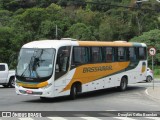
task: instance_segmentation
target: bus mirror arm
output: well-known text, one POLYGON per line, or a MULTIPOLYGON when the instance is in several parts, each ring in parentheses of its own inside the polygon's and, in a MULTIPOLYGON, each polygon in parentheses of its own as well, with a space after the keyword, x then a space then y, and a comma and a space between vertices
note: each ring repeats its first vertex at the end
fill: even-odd
POLYGON ((70 65, 73 67, 75 67, 75 64, 70 65))
POLYGON ((58 72, 59 72, 59 65, 57 63, 56 66, 55 71, 58 72))

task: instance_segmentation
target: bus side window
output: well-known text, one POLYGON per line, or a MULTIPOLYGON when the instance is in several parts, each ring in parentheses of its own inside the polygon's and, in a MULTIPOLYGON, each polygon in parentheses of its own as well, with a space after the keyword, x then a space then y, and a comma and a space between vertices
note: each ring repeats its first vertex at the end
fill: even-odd
POLYGON ((130 54, 128 46, 126 49, 126 61, 129 61, 130 59, 130 54))
POLYGON ((118 61, 125 61, 126 57, 125 59, 125 48, 123 47, 118 47, 118 61))
POLYGON ((97 63, 102 62, 102 51, 101 47, 91 47, 91 59, 92 63, 97 63))
POLYGON ((133 48, 135 49, 136 61, 140 60, 139 59, 139 48, 137 47, 133 48))
POLYGON ((84 64, 89 62, 89 48, 87 47, 82 47, 76 46, 78 47, 73 47, 72 60, 72 64, 84 64))
POLYGON ((112 62, 113 60, 113 52, 112 47, 105 47, 106 58, 106 62, 112 62))
POLYGON ((129 50, 129 60, 132 61, 136 61, 137 59, 136 53, 136 49, 134 47, 130 47, 129 50))
POLYGON ((113 60, 115 62, 119 61, 118 60, 118 49, 119 48, 115 47, 113 49, 113 55, 114 53, 113 60))
POLYGON ((146 58, 146 49, 142 47, 140 47, 139 50, 139 59, 141 60, 145 60, 146 58))

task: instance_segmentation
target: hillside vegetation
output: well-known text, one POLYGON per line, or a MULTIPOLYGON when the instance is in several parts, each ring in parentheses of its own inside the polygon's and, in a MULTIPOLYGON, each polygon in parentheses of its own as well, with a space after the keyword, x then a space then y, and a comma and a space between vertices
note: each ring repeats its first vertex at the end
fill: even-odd
MULTIPOLYGON (((67 0, 69 1, 63 0, 0 0, 0 62, 5 62, 9 63, 11 68, 15 67, 18 53, 22 45, 26 43, 34 40, 49 39, 59 39, 65 37, 73 38, 81 40, 91 40, 106 41, 123 40, 130 41, 132 38, 132 41, 145 42, 148 46, 153 45, 158 45, 155 47, 159 47, 160 40, 159 38, 160 34, 159 30, 160 26, 160 3, 156 2, 156 0, 151 0, 148 2, 144 2, 141 4, 135 4, 134 0, 133 1, 127 0, 67 0), (58 28, 58 35, 56 38, 56 25, 58 28)), ((156 62, 158 65, 160 55, 157 55, 156 62)))

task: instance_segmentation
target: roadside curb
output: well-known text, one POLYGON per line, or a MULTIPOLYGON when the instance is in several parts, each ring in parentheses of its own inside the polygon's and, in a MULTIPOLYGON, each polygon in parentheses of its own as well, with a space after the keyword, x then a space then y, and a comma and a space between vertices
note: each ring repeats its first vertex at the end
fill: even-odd
POLYGON ((146 89, 145 92, 147 95, 159 101, 160 101, 160 87, 155 87, 154 89, 151 87, 150 87, 146 89))

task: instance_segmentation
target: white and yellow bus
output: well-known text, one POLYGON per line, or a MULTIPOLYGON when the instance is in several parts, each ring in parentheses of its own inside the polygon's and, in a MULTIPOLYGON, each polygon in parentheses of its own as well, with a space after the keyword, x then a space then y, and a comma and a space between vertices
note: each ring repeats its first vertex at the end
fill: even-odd
POLYGON ((147 57, 146 51, 147 49, 146 44, 142 43, 134 43, 121 41, 109 42, 87 41, 78 41, 65 39, 63 40, 48 40, 36 41, 28 43, 22 46, 19 56, 18 61, 16 72, 16 86, 15 86, 17 94, 26 95, 40 96, 42 98, 51 98, 61 96, 70 95, 73 100, 77 94, 86 92, 114 87, 118 87, 122 92, 127 88, 127 84, 134 83, 142 81, 146 79, 147 57))

